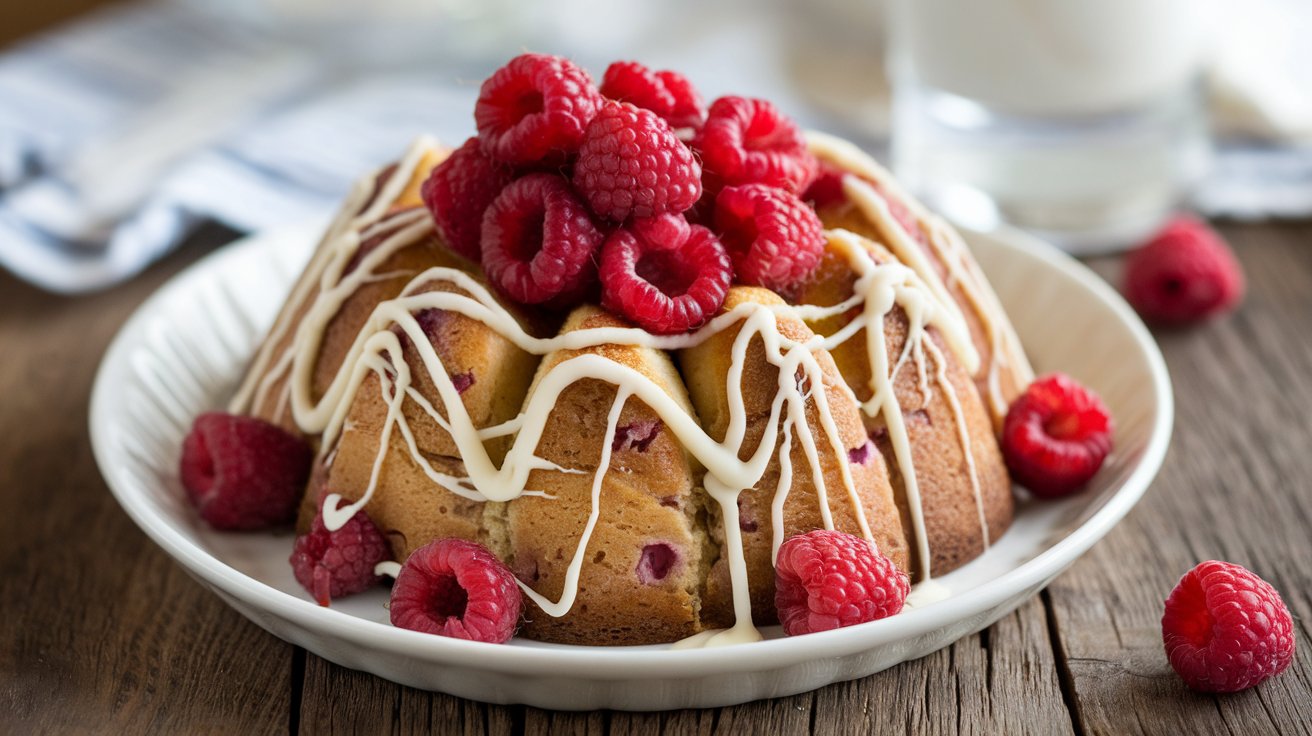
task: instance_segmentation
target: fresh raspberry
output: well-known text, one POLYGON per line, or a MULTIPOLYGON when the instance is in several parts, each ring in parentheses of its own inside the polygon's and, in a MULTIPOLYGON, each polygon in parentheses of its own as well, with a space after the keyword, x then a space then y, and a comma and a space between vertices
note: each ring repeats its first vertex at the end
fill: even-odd
POLYGON ((630 217, 647 218, 668 212, 681 213, 691 207, 701 195, 701 169, 689 148, 677 139, 667 123, 654 113, 626 103, 608 102, 588 126, 573 172, 573 184, 597 216, 621 223, 630 217))
POLYGON ((585 295, 595 282, 596 269, 594 258, 604 239, 586 208, 563 178, 555 174, 535 173, 520 177, 505 188, 484 214, 481 239, 483 264, 487 277, 510 298, 522 304, 545 304, 559 308, 571 306, 585 295))
POLYGON ((685 241, 673 246, 665 242, 654 248, 629 230, 621 229, 612 234, 602 249, 600 270, 603 306, 654 334, 674 334, 696 329, 712 317, 724 302, 732 277, 731 264, 723 246, 711 231, 701 226, 690 226, 685 241))
POLYGON ((770 103, 763 100, 731 96, 718 99, 711 106, 706 121, 694 145, 701 153, 707 188, 714 191, 723 186, 757 183, 782 188, 791 193, 800 193, 813 176, 818 163, 808 149, 802 131, 770 103))
POLYGON ((1291 614, 1278 592, 1254 573, 1238 565, 1219 561, 1205 561, 1186 573, 1166 600, 1162 623, 1164 645, 1170 664, 1192 689, 1207 692, 1233 692, 1249 688, 1285 670, 1294 658, 1295 640, 1291 614))
POLYGON ((508 168, 496 163, 483 152, 477 138, 470 138, 434 169, 421 188, 421 197, 432 214, 438 231, 450 249, 476 262, 480 261, 480 233, 483 214, 505 185, 510 182, 512 175, 508 168))
POLYGON ((754 184, 725 188, 716 199, 715 222, 733 261, 738 279, 742 283, 763 286, 786 294, 794 285, 809 276, 817 266, 825 248, 823 227, 815 211, 789 192, 763 185, 754 184))
POLYGON ((313 454, 307 443, 276 426, 252 417, 212 412, 199 415, 184 441, 180 463, 180 476, 189 499, 197 508, 201 517, 215 528, 227 530, 251 530, 292 521, 309 475, 313 454))
POLYGON ((818 160, 816 174, 801 196, 802 200, 817 209, 838 205, 846 203, 847 199, 843 183, 843 178, 848 172, 840 167, 827 161, 818 160))
POLYGON ((503 644, 513 636, 520 617, 521 594, 514 574, 494 554, 479 544, 459 539, 439 539, 414 551, 403 565, 392 589, 390 603, 390 622, 399 627, 448 637, 503 644))
POLYGON ((375 565, 390 558, 389 546, 383 535, 364 511, 360 509, 337 531, 328 531, 319 512, 315 515, 309 533, 296 538, 290 560, 295 578, 302 586, 322 606, 328 606, 331 600, 367 590, 380 582, 379 576, 375 574, 375 565))
POLYGON ((1113 424, 1109 412, 1096 394, 1065 374, 1055 373, 1036 380, 1012 404, 1005 419, 1001 444, 1006 464, 1014 479, 1039 497, 1052 498, 1064 496, 1084 486, 1100 468, 1112 448, 1113 424))
POLYGON ((779 618, 785 633, 790 636, 829 630, 881 619, 898 613, 902 608, 910 588, 908 576, 897 568, 891 559, 879 552, 873 542, 847 533, 830 530, 817 530, 785 539, 779 549, 775 567, 776 589, 775 600, 779 618))
POLYGON ((1124 290, 1128 300, 1144 318, 1165 324, 1184 324, 1201 320, 1230 310, 1240 302, 1246 289, 1243 271, 1229 248, 1216 232, 1196 218, 1180 215, 1144 245, 1126 256, 1124 290))
POLYGON ((702 99, 690 82, 682 75, 671 71, 654 71, 637 62, 618 61, 611 64, 604 73, 600 91, 602 95, 614 100, 626 102, 651 111, 663 118, 674 128, 699 127, 705 118, 706 110, 702 99))
POLYGON ((586 127, 604 101, 586 72, 565 58, 531 53, 517 56, 483 82, 474 112, 476 124, 484 151, 497 160, 513 164, 527 164, 562 161, 577 149, 586 127))
POLYGON ((634 220, 629 223, 628 229, 641 240, 643 245, 650 250, 666 250, 675 249, 683 245, 689 237, 691 225, 682 214, 667 213, 659 216, 634 220))

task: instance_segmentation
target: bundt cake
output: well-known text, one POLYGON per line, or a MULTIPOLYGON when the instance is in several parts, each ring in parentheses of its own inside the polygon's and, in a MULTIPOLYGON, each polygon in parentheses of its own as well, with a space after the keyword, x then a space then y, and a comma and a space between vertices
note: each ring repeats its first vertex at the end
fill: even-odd
MULTIPOLYGON (((398 162, 360 181, 324 237, 251 364, 229 410, 270 422, 308 441, 317 454, 299 516, 302 532, 317 518, 331 530, 363 510, 386 538, 397 563, 434 539, 459 538, 484 544, 512 570, 526 597, 521 635, 543 641, 584 644, 664 644, 727 629, 720 641, 752 639, 758 625, 776 623, 774 563, 782 542, 795 534, 830 528, 863 537, 919 583, 973 560, 1008 529, 1013 511, 1010 481, 994 435, 1009 404, 1031 379, 1029 366, 1009 322, 960 236, 902 192, 883 169, 850 143, 811 133, 803 146, 814 159, 806 216, 823 223, 811 261, 774 289, 723 279, 714 308, 687 330, 654 330, 636 326, 603 281, 571 304, 519 300, 462 246, 425 203, 431 174, 453 152, 427 139, 416 142, 398 162)), ((465 186, 463 197, 480 215, 487 206, 465 186)), ((710 215, 693 210, 686 219, 716 227, 710 215)), ((648 282, 676 278, 647 272, 648 282)), ((732 184, 722 170, 715 186, 732 184)))
POLYGON ((671 338, 646 334, 596 306, 579 307, 558 326, 497 296, 474 264, 444 248, 415 190, 446 151, 421 140, 398 163, 363 181, 321 243, 262 346, 230 409, 271 421, 312 441, 320 454, 301 515, 304 528, 328 491, 367 510, 400 560, 432 538, 457 537, 484 542, 512 567, 533 601, 522 632, 531 639, 584 644, 664 643, 735 623, 734 588, 744 587, 755 624, 774 622, 772 555, 784 538, 799 531, 829 527, 867 536, 917 581, 947 572, 974 558, 1007 529, 1013 511, 1010 485, 981 395, 997 394, 1002 411, 1027 380, 1028 363, 978 269, 952 229, 902 198, 918 239, 892 214, 881 168, 843 142, 813 134, 813 152, 849 173, 843 181, 854 203, 822 211, 828 241, 821 264, 789 303, 760 287, 732 287, 718 317, 697 333, 671 338), (923 248, 915 259, 884 245, 923 248))

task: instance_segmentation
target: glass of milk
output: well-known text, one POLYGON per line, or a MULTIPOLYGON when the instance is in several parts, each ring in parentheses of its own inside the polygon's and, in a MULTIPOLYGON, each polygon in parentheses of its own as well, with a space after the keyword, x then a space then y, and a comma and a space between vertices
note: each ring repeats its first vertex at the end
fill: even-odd
POLYGON ((1024 227, 1075 253, 1110 251, 1130 245, 1160 225, 1208 168, 1210 147, 1202 105, 1201 64, 1208 37, 1204 3, 1185 0, 894 0, 889 65, 893 84, 892 157, 899 176, 944 213, 965 225, 986 229, 1003 221, 1024 227))

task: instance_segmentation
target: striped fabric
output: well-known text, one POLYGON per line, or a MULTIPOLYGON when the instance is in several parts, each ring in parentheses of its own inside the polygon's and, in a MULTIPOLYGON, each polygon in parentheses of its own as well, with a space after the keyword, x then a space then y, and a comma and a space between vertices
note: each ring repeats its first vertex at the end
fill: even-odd
MULTIPOLYGON (((327 78, 313 65, 237 26, 213 23, 192 6, 175 3, 135 5, 95 16, 0 56, 0 265, 49 290, 72 293, 103 288, 133 275, 178 244, 199 224, 210 219, 244 232, 325 216, 362 173, 396 156, 413 137, 426 131, 457 143, 470 133, 476 84, 435 85, 432 80, 394 77, 351 83, 327 78), (98 187, 111 192, 123 183, 119 175, 140 157, 108 148, 136 145, 148 156, 158 141, 149 113, 170 110, 171 101, 204 105, 206 95, 185 90, 188 79, 202 89, 217 81, 212 70, 242 64, 258 68, 265 57, 282 65, 283 82, 256 99, 232 98, 222 114, 244 107, 229 126, 213 131, 215 139, 186 151, 152 175, 141 201, 106 226, 83 223, 78 210, 98 187)), ((176 122, 186 136, 198 121, 184 116, 176 122)))

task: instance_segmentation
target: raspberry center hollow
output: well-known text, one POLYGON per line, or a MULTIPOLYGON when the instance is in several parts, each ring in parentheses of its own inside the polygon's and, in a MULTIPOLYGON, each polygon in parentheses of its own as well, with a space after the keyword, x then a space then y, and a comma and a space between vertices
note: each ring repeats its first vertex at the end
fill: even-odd
POLYGON ((450 618, 463 619, 468 603, 468 593, 460 584, 455 575, 446 575, 434 579, 433 588, 429 601, 429 612, 440 623, 450 618))

